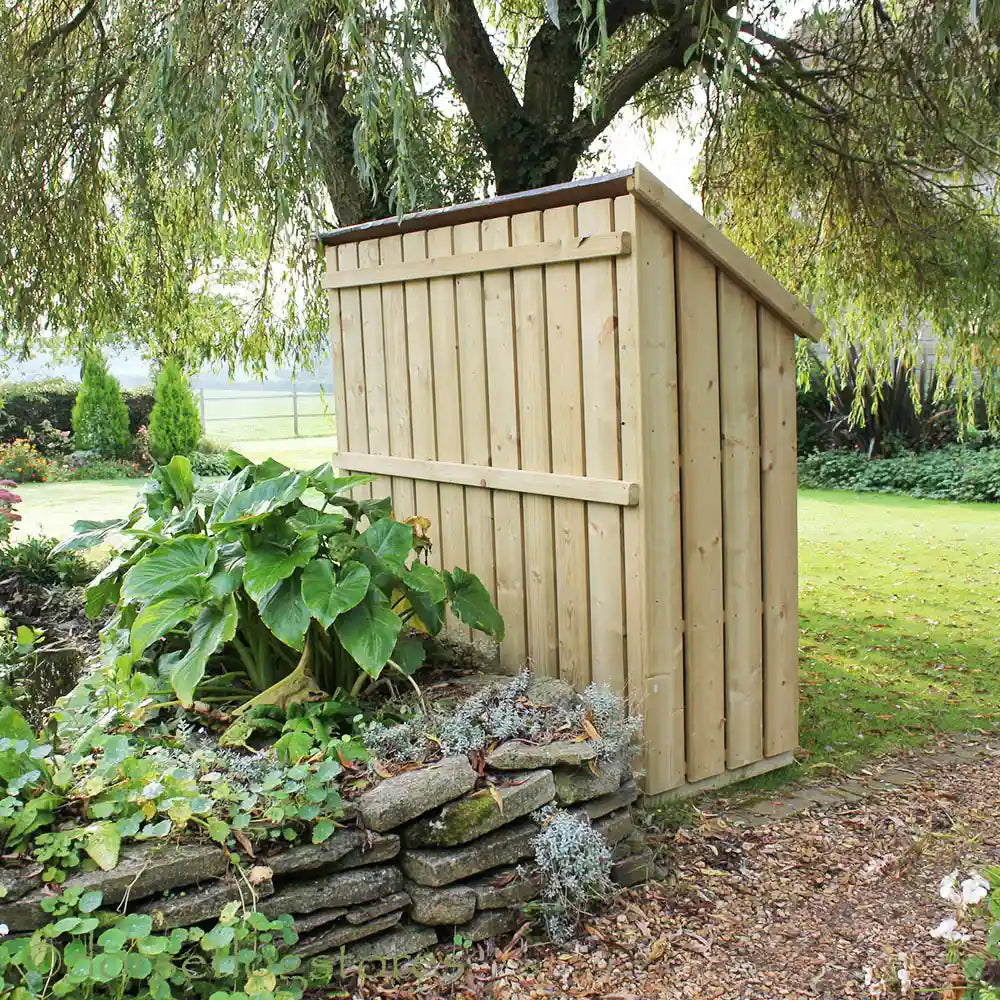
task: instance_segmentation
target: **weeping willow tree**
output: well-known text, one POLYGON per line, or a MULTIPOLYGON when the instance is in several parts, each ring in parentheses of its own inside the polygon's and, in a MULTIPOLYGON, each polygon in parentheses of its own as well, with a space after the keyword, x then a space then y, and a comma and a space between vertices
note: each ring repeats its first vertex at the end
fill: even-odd
POLYGON ((831 320, 833 350, 856 340, 874 365, 914 349, 921 322, 931 323, 942 339, 942 357, 963 387, 990 371, 995 349, 998 292, 990 270, 1000 248, 996 215, 1000 0, 825 0, 815 7, 750 0, 178 0, 9 0, 0 20, 0 343, 26 351, 53 334, 69 347, 92 338, 127 338, 155 349, 168 337, 177 351, 263 364, 270 355, 302 356, 317 328, 316 262, 306 242, 314 228, 565 180, 609 161, 608 128, 627 110, 647 128, 686 113, 702 117, 706 138, 701 177, 708 210, 732 236, 831 320))

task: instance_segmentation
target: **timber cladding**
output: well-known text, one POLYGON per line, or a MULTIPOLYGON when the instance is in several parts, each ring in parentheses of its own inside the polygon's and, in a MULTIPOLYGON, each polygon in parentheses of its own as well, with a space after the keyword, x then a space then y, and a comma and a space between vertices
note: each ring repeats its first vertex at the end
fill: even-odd
POLYGON ((378 476, 363 492, 392 496, 397 518, 421 513, 432 520, 432 563, 473 570, 490 590, 507 624, 500 662, 513 671, 528 660, 537 673, 559 675, 574 684, 608 683, 644 715, 645 791, 651 795, 702 788, 786 764, 798 739, 796 522, 795 335, 818 338, 819 322, 803 305, 643 168, 626 174, 324 235, 341 469, 378 476))

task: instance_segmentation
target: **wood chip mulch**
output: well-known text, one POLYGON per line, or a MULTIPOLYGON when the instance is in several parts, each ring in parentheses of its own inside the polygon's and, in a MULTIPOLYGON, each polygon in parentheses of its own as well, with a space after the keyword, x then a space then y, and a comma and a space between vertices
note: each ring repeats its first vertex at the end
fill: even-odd
MULTIPOLYGON (((950 870, 1000 863, 1000 740, 988 738, 901 755, 883 765, 913 773, 915 780, 905 788, 883 791, 855 803, 816 806, 806 813, 747 829, 728 823, 725 814, 701 811, 698 825, 665 838, 650 834, 670 874, 662 881, 623 893, 603 914, 587 922, 578 939, 564 948, 533 942, 527 934, 494 947, 474 949, 448 963, 391 976, 374 976, 342 995, 360 998, 495 998, 501 1000, 548 998, 598 998, 602 1000, 771 1000, 775 998, 822 998, 826 1000, 900 996, 896 971, 906 962, 916 995, 959 996, 944 944, 927 933, 952 911, 937 893, 940 881, 950 870), (866 970, 889 986, 881 995, 865 984, 866 970)), ((875 780, 879 767, 857 776, 863 781, 875 780)))

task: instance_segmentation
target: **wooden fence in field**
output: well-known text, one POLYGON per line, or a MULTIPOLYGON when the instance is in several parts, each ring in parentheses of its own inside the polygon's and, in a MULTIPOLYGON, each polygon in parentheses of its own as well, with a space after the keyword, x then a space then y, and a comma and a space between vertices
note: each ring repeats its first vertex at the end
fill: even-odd
POLYGON ((649 173, 640 167, 624 174, 324 234, 341 468, 376 475, 374 494, 392 494, 397 517, 426 514, 434 523, 435 562, 474 570, 492 592, 507 624, 501 662, 512 670, 529 660, 538 673, 557 674, 578 686, 608 682, 643 714, 647 794, 698 788, 786 764, 797 742, 795 334, 817 337, 818 323, 808 310, 649 173))

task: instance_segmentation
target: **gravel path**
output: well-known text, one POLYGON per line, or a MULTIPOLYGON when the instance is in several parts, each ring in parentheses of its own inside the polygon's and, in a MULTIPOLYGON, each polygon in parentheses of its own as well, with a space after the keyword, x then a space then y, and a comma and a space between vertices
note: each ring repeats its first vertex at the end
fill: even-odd
MULTIPOLYGON (((725 812, 701 811, 699 824, 659 842, 671 871, 667 880, 624 893, 565 950, 520 939, 491 953, 473 951, 461 971, 446 974, 441 966, 418 973, 418 981, 402 986, 400 978, 371 980, 350 995, 367 998, 455 997, 524 1000, 531 998, 602 998, 606 1000, 766 1000, 773 998, 870 998, 865 969, 892 981, 905 956, 916 991, 946 989, 952 978, 944 945, 927 934, 950 910, 937 894, 941 877, 952 869, 1000 863, 1000 739, 938 744, 931 752, 906 753, 856 776, 847 789, 877 789, 859 800, 828 803, 786 819, 768 818, 733 802, 725 812), (881 775, 906 786, 894 787, 879 780, 881 775)), ((758 811, 781 813, 788 797, 755 806, 758 811)))

